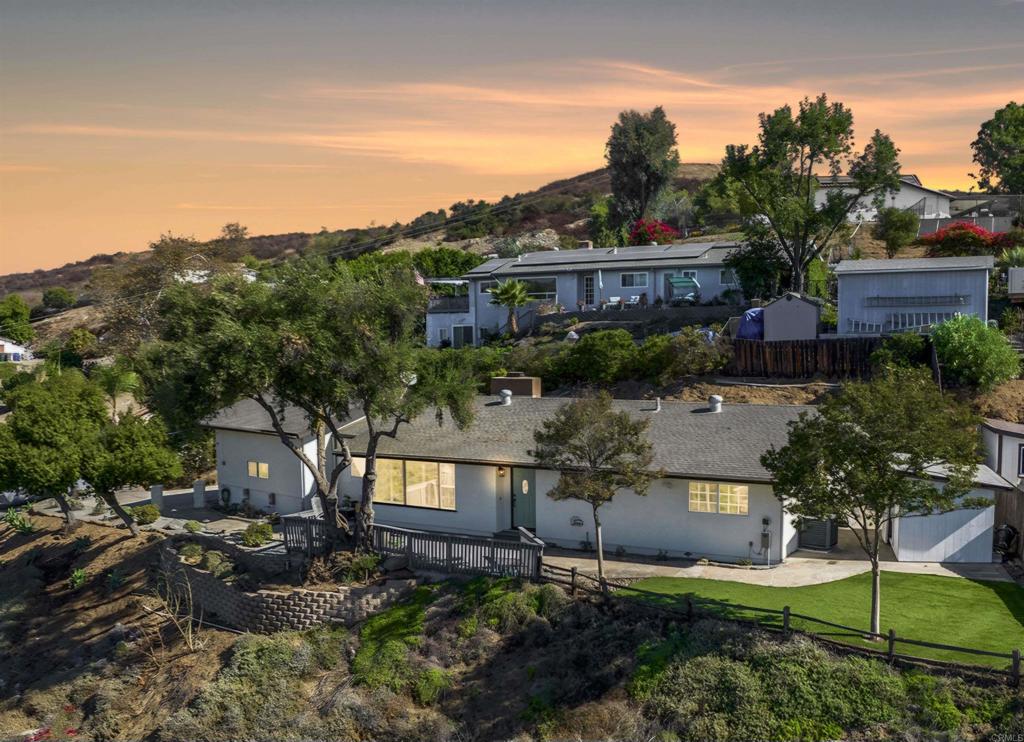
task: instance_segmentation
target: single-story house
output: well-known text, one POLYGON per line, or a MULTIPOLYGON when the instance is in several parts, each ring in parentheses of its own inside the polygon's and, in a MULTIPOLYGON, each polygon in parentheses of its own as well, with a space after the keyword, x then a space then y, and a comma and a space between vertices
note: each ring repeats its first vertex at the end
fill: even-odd
MULTIPOLYGON (((940 218, 950 216, 952 196, 948 193, 925 187, 916 175, 901 175, 899 189, 885 195, 883 206, 912 211, 921 218, 940 218)), ((826 175, 817 177, 818 189, 815 193, 815 202, 818 207, 824 204, 829 191, 836 189, 854 193, 853 180, 849 175, 826 175)), ((872 198, 867 198, 860 201, 848 214, 848 220, 853 222, 864 221, 874 221, 877 216, 877 209, 872 198)))
POLYGON ((810 340, 816 339, 823 301, 812 297, 808 297, 792 292, 788 292, 764 305, 763 310, 763 339, 767 341, 810 340))
POLYGON ((908 331, 926 332, 934 325, 960 314, 974 315, 987 322, 989 275, 994 266, 993 256, 966 257, 843 260, 834 269, 838 284, 838 334, 871 335, 908 331))
POLYGON ((467 295, 438 297, 429 304, 426 322, 427 344, 434 347, 445 345, 456 347, 478 344, 487 334, 499 334, 507 330, 508 309, 491 303, 490 289, 507 280, 525 281, 532 302, 518 311, 524 320, 541 305, 560 305, 569 311, 607 307, 654 305, 659 301, 670 303, 677 300, 706 301, 716 298, 741 297, 739 284, 731 269, 724 265, 725 258, 739 246, 731 241, 666 245, 543 251, 524 254, 514 258, 494 258, 483 263, 461 277, 467 287, 467 295))
POLYGON ((17 362, 31 360, 32 354, 25 345, 17 343, 6 338, 0 337, 0 362, 17 362))

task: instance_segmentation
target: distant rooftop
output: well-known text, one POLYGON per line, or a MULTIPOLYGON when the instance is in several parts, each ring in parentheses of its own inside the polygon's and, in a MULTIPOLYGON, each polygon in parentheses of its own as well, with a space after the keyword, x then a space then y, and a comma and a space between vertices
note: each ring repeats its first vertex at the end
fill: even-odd
POLYGON ((735 242, 704 242, 679 244, 624 247, 542 251, 525 254, 516 258, 495 258, 482 264, 465 274, 464 278, 497 277, 605 269, 674 267, 680 265, 721 265, 728 254, 740 245, 735 242))
POLYGON ((922 258, 843 260, 833 270, 837 274, 907 272, 993 269, 995 259, 991 256, 969 256, 962 257, 922 258))
MULTIPOLYGON (((206 428, 276 435, 270 416, 262 406, 252 399, 245 398, 232 405, 222 409, 202 423, 206 428)), ((305 440, 313 437, 307 415, 301 408, 289 405, 284 408, 280 416, 280 422, 285 433, 305 440)), ((339 420, 338 425, 347 424, 357 417, 361 419, 361 414, 355 416, 339 420)))
MULTIPOLYGON (((824 188, 835 187, 840 187, 852 185, 854 181, 852 177, 848 175, 829 175, 816 175, 819 185, 824 188)), ((900 176, 901 182, 915 187, 941 195, 951 197, 949 193, 924 186, 918 176, 911 174, 904 174, 900 176)))

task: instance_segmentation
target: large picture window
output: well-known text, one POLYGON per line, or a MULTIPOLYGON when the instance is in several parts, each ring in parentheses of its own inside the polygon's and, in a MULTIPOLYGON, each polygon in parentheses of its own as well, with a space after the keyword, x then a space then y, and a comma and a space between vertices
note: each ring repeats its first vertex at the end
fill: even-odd
POLYGON ((636 272, 632 273, 625 273, 621 274, 621 279, 620 284, 622 288, 646 288, 648 284, 648 274, 645 272, 636 272))
POLYGON ((717 513, 731 515, 748 515, 749 494, 747 485, 722 484, 711 482, 690 481, 689 486, 689 512, 717 513))
POLYGON ((525 279, 528 294, 533 299, 540 301, 553 301, 557 299, 557 282, 555 277, 537 277, 525 279))
MULTIPOLYGON (((449 463, 377 458, 377 478, 374 502, 384 504, 401 505, 448 510, 456 510, 455 481, 455 465, 449 463)), ((365 458, 353 457, 351 471, 353 476, 361 477, 365 475, 365 458)))

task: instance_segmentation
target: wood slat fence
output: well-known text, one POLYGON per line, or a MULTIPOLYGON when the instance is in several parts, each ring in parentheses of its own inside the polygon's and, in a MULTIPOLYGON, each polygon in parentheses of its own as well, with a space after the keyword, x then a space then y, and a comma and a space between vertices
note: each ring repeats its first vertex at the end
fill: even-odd
POLYGON ((871 374, 870 354, 883 342, 879 337, 838 337, 809 340, 779 341, 768 342, 759 340, 733 339, 733 372, 740 376, 760 376, 790 378, 809 378, 820 375, 832 378, 863 378, 871 374))
POLYGON ((680 616, 690 620, 702 615, 711 615, 745 623, 752 623, 763 629, 779 631, 786 634, 796 631, 842 649, 884 659, 926 664, 948 669, 964 669, 983 673, 994 672, 1006 676, 1011 685, 1019 688, 1021 677, 1021 652, 1018 647, 1006 652, 997 652, 899 637, 893 628, 886 634, 879 634, 791 611, 789 606, 777 609, 750 606, 706 598, 691 594, 671 596, 607 580, 603 581, 572 568, 568 569, 543 563, 539 580, 567 586, 574 597, 579 591, 605 595, 615 590, 653 600, 657 602, 644 601, 645 605, 654 610, 680 616), (1008 668, 998 668, 967 663, 942 661, 896 651, 900 644, 960 653, 967 655, 1001 658, 1008 661, 1008 668), (793 619, 846 632, 855 637, 882 640, 888 644, 885 651, 859 646, 825 636, 821 632, 806 628, 796 629, 792 624, 793 619), (742 614, 760 614, 764 619, 749 619, 742 614))
MULTIPOLYGON (((409 568, 457 574, 518 577, 530 580, 539 579, 545 543, 520 527, 518 541, 415 530, 377 524, 373 527, 372 538, 374 550, 382 556, 398 555, 407 557, 409 568)), ((299 552, 312 556, 323 553, 325 544, 325 530, 323 521, 310 511, 282 517, 285 546, 288 552, 299 552)))

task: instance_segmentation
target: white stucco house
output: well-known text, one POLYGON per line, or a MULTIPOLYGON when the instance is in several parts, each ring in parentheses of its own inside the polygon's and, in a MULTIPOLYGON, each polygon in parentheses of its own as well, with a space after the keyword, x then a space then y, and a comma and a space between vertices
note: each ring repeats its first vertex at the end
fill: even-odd
MULTIPOLYGON (((900 179, 900 185, 898 190, 885 195, 883 206, 913 211, 921 218, 932 219, 949 217, 952 196, 948 193, 925 187, 916 175, 903 175, 900 179)), ((815 193, 815 203, 819 207, 825 203, 829 191, 837 189, 851 194, 855 192, 852 177, 845 175, 827 175, 818 177, 818 189, 815 193)), ((860 201, 848 215, 848 220, 852 222, 873 221, 877 218, 877 209, 872 199, 868 198, 860 201)))
POLYGON ((693 300, 706 301, 732 293, 738 295, 739 283, 723 261, 739 245, 731 241, 613 248, 589 248, 528 253, 515 258, 493 258, 462 276, 468 288, 465 296, 441 297, 431 300, 426 321, 427 344, 434 347, 450 344, 454 347, 477 344, 488 334, 499 334, 507 329, 508 313, 506 308, 492 304, 490 290, 500 282, 511 280, 525 281, 533 302, 518 312, 525 319, 541 305, 560 305, 567 310, 639 305, 654 306, 658 300, 668 303, 689 297, 693 300))
POLYGON ((849 335, 871 335, 908 331, 926 331, 934 325, 960 314, 973 315, 987 322, 989 276, 994 266, 993 256, 969 257, 843 260, 834 269, 838 284, 838 333, 849 335))
POLYGON ((5 362, 18 362, 32 359, 32 355, 27 346, 15 342, 0 336, 0 361, 5 362))

